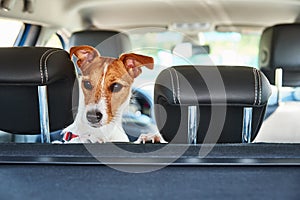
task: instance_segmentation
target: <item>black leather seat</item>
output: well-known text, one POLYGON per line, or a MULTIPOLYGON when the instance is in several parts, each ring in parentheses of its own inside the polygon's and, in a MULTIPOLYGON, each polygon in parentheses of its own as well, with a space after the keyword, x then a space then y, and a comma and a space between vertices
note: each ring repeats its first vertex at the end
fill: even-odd
MULTIPOLYGON (((78 86, 74 66, 67 52, 61 49, 38 47, 13 47, 11 48, 0 48, 0 108, 1 112, 0 117, 0 130, 10 133, 17 134, 44 134, 47 129, 47 124, 49 121, 49 130, 50 132, 62 129, 73 122, 73 108, 77 106, 78 96, 76 93, 78 86)), ((45 138, 45 135, 42 135, 43 141, 49 142, 49 138, 45 138)))
POLYGON ((260 131, 256 141, 261 142, 286 142, 291 143, 300 141, 300 136, 297 131, 300 127, 298 120, 300 113, 300 105, 297 91, 291 92, 291 88, 283 88, 286 87, 300 87, 300 58, 299 54, 300 50, 300 24, 294 24, 281 24, 272 26, 265 29, 262 34, 260 42, 259 55, 259 67, 269 80, 273 87, 273 92, 272 99, 267 108, 267 116, 269 116, 265 121, 260 131), (277 83, 275 83, 275 76, 277 69, 281 69, 282 72, 278 73, 277 79, 277 83), (286 94, 291 93, 289 96, 282 99, 280 95, 285 93, 286 94), (282 101, 286 101, 283 103, 279 103, 282 101))
POLYGON ((262 34, 260 42, 259 55, 259 66, 261 70, 266 76, 269 80, 271 84, 275 85, 275 72, 277 68, 281 68, 283 71, 282 87, 283 86, 295 87, 300 86, 300 58, 299 54, 300 50, 300 36, 299 38, 300 30, 300 24, 279 24, 265 29, 262 34))
POLYGON ((128 51, 131 50, 131 45, 130 41, 129 36, 124 33, 122 33, 117 31, 105 30, 85 30, 77 32, 76 32, 72 34, 70 39, 69 46, 72 47, 72 46, 87 45, 95 47, 100 53, 102 56, 113 57, 117 58, 118 57, 123 53, 128 51))
POLYGON ((197 135, 196 139, 197 143, 232 143, 249 142, 253 141, 257 134, 262 123, 264 116, 268 99, 271 94, 271 91, 269 83, 265 76, 257 69, 248 67, 220 66, 174 66, 161 72, 156 81, 154 93, 155 109, 155 114, 158 127, 160 131, 166 140, 173 143, 186 143, 189 139, 188 133, 190 116, 189 109, 196 107, 197 121, 197 135), (243 134, 247 127, 249 132, 247 138, 243 134))

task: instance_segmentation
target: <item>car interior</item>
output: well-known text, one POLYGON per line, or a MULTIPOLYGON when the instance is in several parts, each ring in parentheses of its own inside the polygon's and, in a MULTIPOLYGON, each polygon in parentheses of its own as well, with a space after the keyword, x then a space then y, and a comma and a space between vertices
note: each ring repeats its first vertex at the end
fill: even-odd
POLYGON ((299 131, 300 99, 300 22, 300 0, 280 0, 191 0, 187 1, 173 0, 84 0, 0 0, 0 180, 1 199, 88 199, 97 198, 152 199, 157 198, 180 199, 184 198, 197 199, 299 199, 300 173, 300 135, 299 131), (130 102, 122 116, 122 126, 131 142, 84 143, 64 144, 62 130, 73 123, 79 110, 81 84, 78 80, 83 76, 75 57, 70 57, 70 47, 86 45, 96 48, 102 56, 116 58, 128 52, 151 56, 154 60, 154 70, 145 69, 132 85, 130 102), (158 130, 167 143, 135 144, 141 134, 152 133, 158 130))

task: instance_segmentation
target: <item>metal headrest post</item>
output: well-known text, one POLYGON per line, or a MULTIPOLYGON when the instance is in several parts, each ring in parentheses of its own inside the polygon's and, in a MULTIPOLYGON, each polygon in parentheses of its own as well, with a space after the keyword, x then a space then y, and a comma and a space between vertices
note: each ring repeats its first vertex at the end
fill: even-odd
POLYGON ((45 86, 38 86, 38 91, 39 107, 40 121, 41 139, 41 143, 50 143, 50 131, 49 120, 48 105, 47 86, 43 85, 45 86))
POLYGON ((197 129, 198 131, 197 123, 198 119, 197 110, 197 106, 188 106, 188 144, 193 144, 193 145, 197 144, 197 129))
POLYGON ((242 135, 242 143, 251 143, 252 131, 252 118, 253 108, 251 107, 244 107, 243 114, 243 118, 242 135))
POLYGON ((277 91, 277 105, 280 105, 281 101, 281 93, 283 78, 283 72, 282 68, 277 68, 275 71, 275 84, 277 91))

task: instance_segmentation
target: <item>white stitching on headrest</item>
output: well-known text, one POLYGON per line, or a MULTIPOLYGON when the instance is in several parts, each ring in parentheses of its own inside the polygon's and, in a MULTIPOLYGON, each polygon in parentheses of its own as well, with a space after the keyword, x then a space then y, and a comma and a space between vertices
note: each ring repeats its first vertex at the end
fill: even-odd
POLYGON ((258 78, 258 79, 259 95, 258 93, 259 96, 258 101, 258 105, 260 105, 262 100, 262 86, 260 72, 257 70, 256 70, 258 78))
POLYGON ((44 81, 43 66, 43 63, 42 62, 45 55, 49 52, 53 51, 53 49, 49 49, 43 53, 40 59, 40 63, 38 64, 40 64, 39 68, 40 70, 41 82, 43 85, 44 81))
POLYGON ((49 77, 48 76, 47 61, 49 58, 51 56, 55 53, 60 51, 62 50, 53 50, 52 52, 48 54, 45 60, 45 73, 46 83, 48 81, 49 77))
POLYGON ((177 94, 179 103, 181 104, 180 89, 179 78, 177 73, 177 69, 176 71, 173 67, 172 69, 174 70, 176 76, 177 82, 177 94))
POLYGON ((175 105, 176 103, 176 95, 174 86, 174 82, 172 72, 171 73, 170 69, 166 69, 169 71, 171 78, 172 91, 173 95, 173 101, 175 105))
POLYGON ((254 90, 255 94, 255 96, 253 105, 255 105, 257 101, 257 97, 258 99, 257 94, 258 96, 257 91, 257 83, 256 70, 257 69, 253 68, 254 80, 255 84, 254 82, 255 88, 254 87, 255 92, 254 90))

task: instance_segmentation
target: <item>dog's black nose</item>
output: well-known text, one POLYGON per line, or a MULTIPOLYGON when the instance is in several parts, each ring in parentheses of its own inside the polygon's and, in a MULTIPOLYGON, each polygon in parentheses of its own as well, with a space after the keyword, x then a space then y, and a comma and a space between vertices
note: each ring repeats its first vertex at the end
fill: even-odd
POLYGON ((89 122, 93 124, 100 122, 100 119, 101 121, 103 115, 102 114, 100 111, 96 110, 90 110, 92 111, 88 111, 86 115, 86 117, 89 122))

